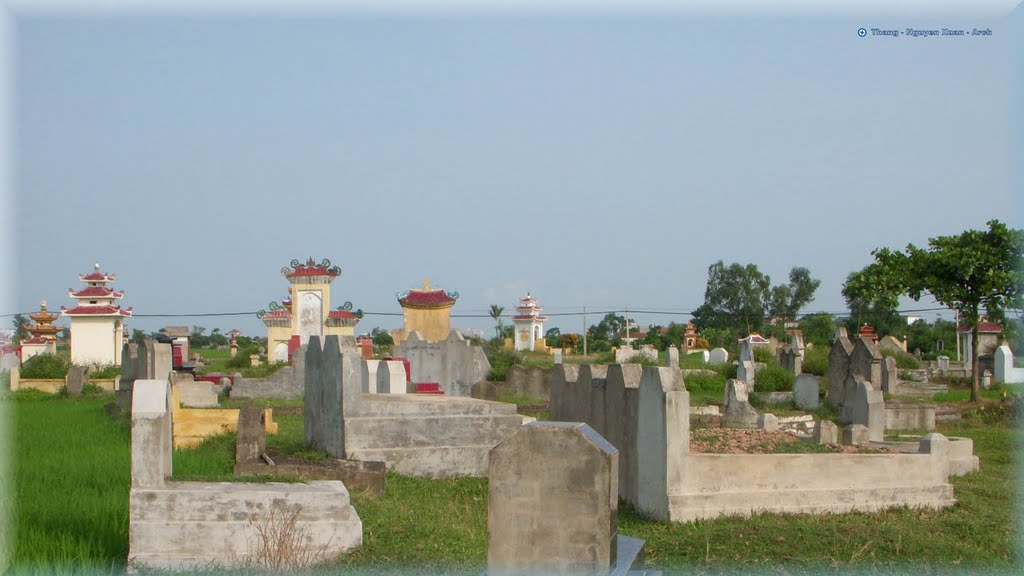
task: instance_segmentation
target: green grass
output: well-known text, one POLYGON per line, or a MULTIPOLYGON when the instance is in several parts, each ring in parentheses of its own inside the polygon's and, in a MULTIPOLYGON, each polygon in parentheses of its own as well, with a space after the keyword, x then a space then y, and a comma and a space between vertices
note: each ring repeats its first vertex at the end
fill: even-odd
POLYGON ((497 401, 515 404, 532 405, 547 404, 549 399, 537 398, 512 392, 508 392, 498 396, 497 401))
MULTIPOLYGON (((778 572, 791 573, 845 570, 894 572, 963 571, 969 573, 1015 570, 1013 552, 1015 488, 1020 484, 1013 456, 1020 453, 1022 432, 1005 424, 983 424, 977 419, 939 427, 944 435, 972 437, 982 470, 951 480, 959 504, 945 511, 890 510, 885 512, 814 516, 763 514, 750 518, 727 518, 672 525, 650 521, 628 509, 619 510, 619 532, 646 540, 647 567, 676 572, 778 572)), ((66 399, 44 394, 9 394, 0 406, 13 411, 14 509, 11 526, 14 530, 12 557, 21 572, 88 571, 114 572, 122 569, 127 553, 127 504, 129 477, 128 429, 124 420, 113 421, 102 412, 107 398, 66 399)), ((364 545, 323 571, 354 570, 389 571, 404 568, 416 573, 458 572, 478 575, 485 565, 487 486, 486 479, 426 480, 389 474, 384 495, 352 494, 364 528, 364 545)), ((175 474, 216 476, 230 472, 234 448, 232 434, 211 439, 196 450, 175 452, 175 474)), ((280 416, 280 434, 267 437, 268 445, 295 452, 302 451, 302 416, 280 416)))

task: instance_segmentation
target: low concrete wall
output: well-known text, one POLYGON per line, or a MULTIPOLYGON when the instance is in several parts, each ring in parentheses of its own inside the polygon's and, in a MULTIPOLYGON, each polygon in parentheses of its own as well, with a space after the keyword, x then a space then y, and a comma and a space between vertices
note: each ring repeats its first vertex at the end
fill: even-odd
POLYGON ((885 411, 885 430, 890 431, 913 430, 923 430, 930 431, 935 429, 936 421, 936 410, 934 405, 928 404, 902 404, 900 405, 887 405, 885 411))
POLYGON ((11 391, 32 388, 51 394, 56 394, 64 387, 66 383, 65 379, 32 379, 16 377, 14 371, 12 371, 11 380, 11 391))
POLYGON ((131 487, 129 499, 129 572, 140 569, 184 569, 222 567, 269 567, 267 558, 281 553, 288 561, 283 569, 306 566, 334 558, 345 551, 362 544, 362 526, 343 483, 338 481, 314 482, 308 484, 167 482, 172 466, 173 399, 168 381, 136 380, 133 385, 131 448, 131 487), (272 535, 265 540, 260 533, 272 535))
POLYGON ((129 567, 137 568, 167 569, 171 570, 261 565, 261 555, 273 554, 276 548, 294 547, 290 553, 299 564, 313 564, 334 558, 344 551, 360 546, 362 542, 362 524, 350 502, 348 491, 341 481, 319 481, 310 483, 244 483, 168 482, 162 487, 133 487, 130 492, 129 567), (259 531, 282 531, 294 522, 295 531, 265 545, 259 531))
POLYGON ((550 370, 538 366, 526 367, 517 365, 507 368, 505 384, 506 389, 516 395, 542 399, 548 399, 550 392, 550 386, 548 374, 550 370))
POLYGON ((921 440, 914 454, 689 454, 689 398, 679 369, 646 367, 636 384, 637 375, 624 372, 626 366, 599 367, 583 365, 578 374, 556 369, 552 378, 551 401, 553 415, 604 427, 597 431, 620 450, 620 498, 636 506, 642 514, 664 521, 689 521, 726 515, 749 515, 759 511, 801 513, 868 511, 903 505, 939 509, 955 504, 952 488, 946 476, 968 465, 971 447, 951 444, 943 435, 932 434, 921 440), (604 389, 604 414, 596 419, 591 395, 582 395, 583 390, 604 389))

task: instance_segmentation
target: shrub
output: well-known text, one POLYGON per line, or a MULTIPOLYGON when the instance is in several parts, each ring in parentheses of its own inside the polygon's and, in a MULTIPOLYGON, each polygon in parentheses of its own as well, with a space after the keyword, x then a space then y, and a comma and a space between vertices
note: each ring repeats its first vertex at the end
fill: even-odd
POLYGON ((20 374, 21 378, 62 379, 66 377, 69 369, 69 363, 63 357, 49 354, 39 354, 31 358, 22 364, 20 374))
POLYGON ((686 375, 684 379, 686 389, 691 393, 718 394, 724 396, 726 378, 720 374, 698 373, 686 375))
POLYGON ((829 349, 823 346, 818 346, 805 349, 805 356, 802 365, 802 372, 820 376, 826 376, 828 369, 828 363, 829 349))
POLYGON ((736 364, 729 362, 711 366, 710 368, 720 374, 725 380, 737 378, 737 370, 738 366, 736 364))
POLYGON ((117 365, 107 365, 105 366, 95 365, 90 367, 89 374, 90 378, 103 379, 113 379, 121 373, 121 367, 117 365))
POLYGON ((916 369, 920 368, 920 364, 916 357, 910 354, 903 352, 898 352, 888 349, 884 349, 880 351, 883 357, 894 357, 896 361, 896 365, 898 369, 916 369))
POLYGON ((491 369, 488 375, 488 380, 494 382, 501 382, 505 381, 508 368, 514 365, 523 365, 523 358, 518 352, 511 350, 499 349, 494 351, 489 359, 491 364, 491 369))
POLYGON ((701 369, 706 368, 703 358, 703 354, 699 353, 689 354, 680 353, 680 367, 690 369, 701 369))
POLYGON ((615 364, 614 350, 607 350, 600 353, 595 356, 594 361, 595 364, 615 364))
POLYGON ((251 366, 250 356, 257 353, 256 347, 248 347, 243 349, 239 349, 235 356, 228 359, 225 363, 226 366, 230 368, 241 369, 247 368, 251 366))
POLYGON ((778 365, 770 365, 757 370, 755 377, 755 388, 759 391, 768 392, 787 391, 791 391, 795 377, 792 373, 778 365))
POLYGON ((258 366, 247 366, 238 370, 245 378, 265 378, 289 364, 285 362, 274 362, 272 363, 262 363, 258 366))
POLYGON ((761 362, 769 365, 773 365, 777 364, 777 358, 767 346, 758 346, 753 348, 753 356, 755 362, 761 362))
POLYGON ((659 364, 657 358, 653 358, 649 355, 645 353, 638 353, 627 359, 622 363, 627 364, 638 364, 644 366, 658 366, 659 364))

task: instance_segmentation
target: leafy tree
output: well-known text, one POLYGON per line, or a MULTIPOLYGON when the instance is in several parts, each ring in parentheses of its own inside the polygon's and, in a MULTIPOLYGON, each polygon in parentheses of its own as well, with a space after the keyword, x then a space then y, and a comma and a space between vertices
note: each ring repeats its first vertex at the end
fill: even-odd
POLYGON ((794 320, 799 310, 813 300, 814 294, 820 284, 820 280, 812 278, 808 269, 801 267, 795 267, 790 271, 788 284, 780 285, 772 288, 770 294, 768 302, 769 315, 788 320, 794 320))
POLYGON ((988 230, 968 230, 954 236, 942 236, 929 239, 927 248, 919 248, 910 243, 903 253, 884 248, 873 251, 875 262, 867 267, 868 273, 855 278, 853 293, 865 297, 873 291, 871 298, 882 301, 892 301, 902 292, 917 301, 925 294, 929 294, 940 303, 959 312, 962 322, 971 326, 972 362, 972 401, 979 401, 978 325, 983 307, 992 318, 1001 318, 1006 309, 1024 307, 1022 266, 1024 262, 1024 231, 1011 229, 997 220, 987 222, 988 230))
POLYGON ((29 321, 25 314, 15 314, 13 318, 13 324, 15 331, 13 342, 14 345, 19 345, 21 341, 29 338, 29 334, 27 328, 29 321))
POLYGON ((131 341, 136 343, 144 341, 146 338, 146 333, 142 330, 137 328, 132 330, 131 341))
POLYGON ((990 220, 987 231, 968 230, 958 235, 932 238, 927 249, 918 248, 912 244, 907 246, 905 259, 909 264, 907 271, 908 295, 916 301, 926 292, 939 302, 959 312, 963 322, 971 326, 972 368, 972 401, 979 400, 978 329, 982 307, 992 316, 1001 317, 1005 308, 1021 308, 1024 304, 1022 266, 1024 262, 1024 231, 1011 229, 997 220, 990 220))
POLYGON ((496 336, 499 340, 501 337, 502 325, 501 316, 504 310, 504 308, 495 304, 490 305, 490 310, 489 315, 495 320, 496 324, 496 336))
POLYGON ((871 263, 860 271, 849 274, 841 292, 851 313, 846 326, 851 334, 856 334, 858 327, 866 323, 872 325, 879 335, 905 336, 906 328, 906 321, 897 311, 899 296, 905 292, 905 264, 900 254, 886 249, 877 252, 882 260, 871 263))
POLYGON ((393 337, 385 330, 375 326, 369 334, 374 346, 392 346, 394 343, 393 337))
POLYGON ((226 336, 220 332, 220 328, 214 328, 211 333, 209 337, 209 344, 216 346, 224 346, 228 344, 228 341, 226 336))
POLYGON ((626 323, 626 318, 622 316, 612 313, 608 313, 597 325, 592 325, 588 330, 588 345, 589 351, 596 352, 600 352, 610 349, 612 345, 620 340, 619 334, 625 329, 626 323))
POLYGON ((548 347, 554 348, 559 347, 561 339, 560 329, 556 327, 548 329, 545 333, 545 340, 548 347))
POLYGON ((702 332, 709 328, 727 330, 736 335, 749 333, 761 330, 764 324, 765 316, 769 314, 787 319, 795 318, 800 309, 812 300, 820 281, 811 277, 807 268, 795 267, 790 271, 788 284, 772 287, 770 277, 760 272, 754 264, 741 265, 736 262, 726 266, 721 260, 709 267, 704 303, 694 312, 694 320, 702 332))
POLYGON ((830 346, 835 332, 835 322, 831 314, 821 312, 804 316, 799 323, 800 330, 802 331, 805 343, 812 343, 818 346, 830 346))

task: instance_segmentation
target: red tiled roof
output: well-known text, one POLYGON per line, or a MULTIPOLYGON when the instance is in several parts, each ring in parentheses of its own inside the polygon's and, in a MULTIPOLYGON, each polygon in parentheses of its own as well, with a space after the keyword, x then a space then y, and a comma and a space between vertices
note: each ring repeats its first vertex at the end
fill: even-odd
POLYGON ((547 320, 547 316, 537 315, 539 316, 527 315, 517 315, 513 316, 513 320, 522 320, 533 319, 542 320, 547 320))
POLYGON ((454 304, 456 299, 447 295, 443 289, 425 291, 423 290, 410 290, 405 297, 398 299, 403 306, 430 306, 434 307, 454 304))
POLYGON ((89 297, 110 297, 119 298, 123 297, 123 291, 119 292, 115 292, 112 288, 100 286, 90 286, 78 291, 69 290, 70 296, 74 298, 89 297))
POLYGON ((28 344, 46 344, 54 340, 50 340, 40 337, 34 337, 21 341, 21 345, 28 344))
POLYGON ((107 305, 92 306, 87 305, 85 306, 77 306, 71 309, 61 308, 63 314, 68 315, 101 315, 118 314, 129 317, 132 313, 131 308, 122 311, 119 306, 107 305))
POLYGON ((80 280, 84 281, 101 282, 114 282, 114 275, 100 272, 94 272, 87 275, 80 275, 80 280))
POLYGON ((279 309, 275 310, 272 310, 263 315, 263 319, 272 318, 290 318, 291 314, 289 310, 285 309, 279 309))
POLYGON ((328 319, 351 319, 356 317, 351 311, 347 310, 331 310, 328 315, 328 319))
POLYGON ((768 344, 770 341, 758 334, 751 334, 747 338, 739 339, 740 342, 744 341, 748 341, 752 344, 768 344))
MULTIPOLYGON (((1002 326, 1000 325, 988 322, 980 322, 978 325, 978 329, 979 333, 998 333, 1002 332, 1002 326)), ((967 333, 971 332, 972 327, 967 325, 958 327, 958 332, 963 333, 967 333)))
POLYGON ((292 261, 292 270, 285 273, 285 277, 289 278, 300 277, 325 276, 340 276, 340 268, 336 267, 330 267, 330 261, 325 259, 319 265, 315 263, 313 259, 309 258, 305 264, 298 264, 298 261, 292 261))

